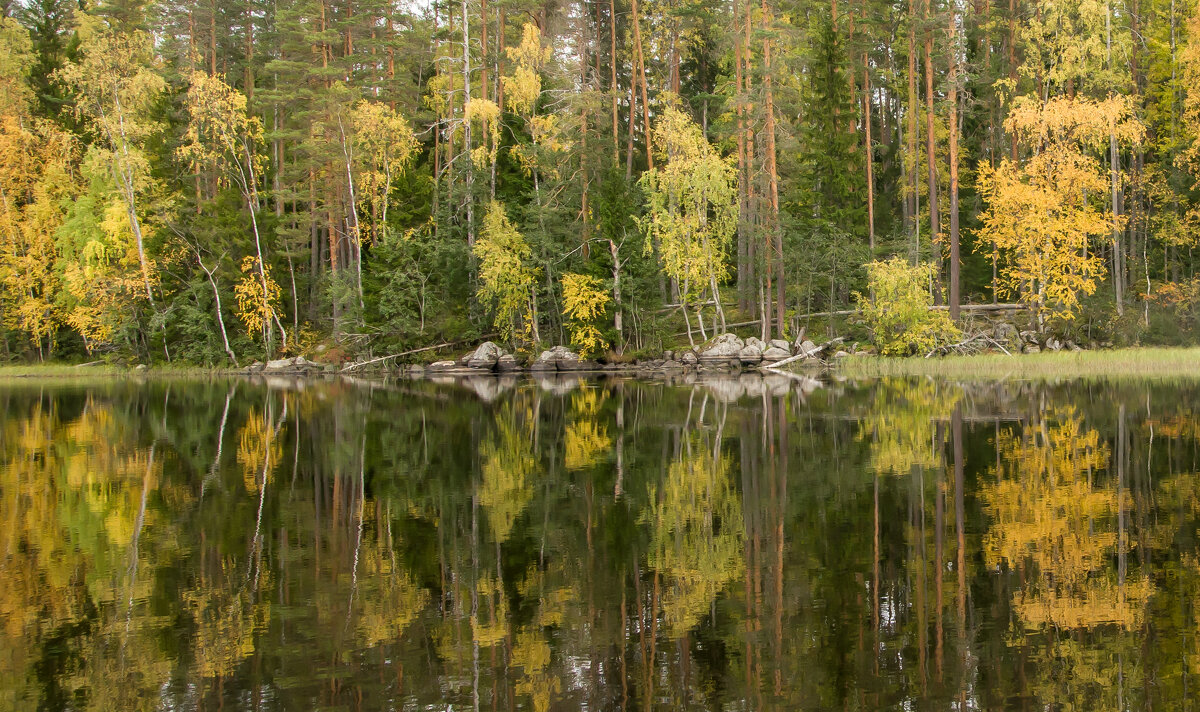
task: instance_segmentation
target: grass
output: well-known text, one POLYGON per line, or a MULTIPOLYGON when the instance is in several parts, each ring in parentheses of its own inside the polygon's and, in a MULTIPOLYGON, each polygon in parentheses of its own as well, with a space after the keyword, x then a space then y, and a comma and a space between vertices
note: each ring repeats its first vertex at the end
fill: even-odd
MULTIPOLYGON (((36 379, 40 378, 63 379, 76 379, 131 376, 136 374, 132 366, 124 366, 103 364, 91 365, 79 365, 54 363, 44 364, 20 364, 0 365, 0 381, 11 379, 36 379)), ((207 375, 221 372, 213 369, 191 366, 172 366, 155 366, 146 371, 144 375, 163 376, 198 375, 207 375)))
POLYGON ((1200 377, 1200 348, 1174 348, 1146 347, 1110 350, 1071 352, 1067 351, 1017 355, 989 354, 970 356, 950 356, 938 358, 850 357, 840 360, 836 366, 837 373, 852 377, 931 376, 967 380, 1051 380, 1075 378, 1163 378, 1200 377))

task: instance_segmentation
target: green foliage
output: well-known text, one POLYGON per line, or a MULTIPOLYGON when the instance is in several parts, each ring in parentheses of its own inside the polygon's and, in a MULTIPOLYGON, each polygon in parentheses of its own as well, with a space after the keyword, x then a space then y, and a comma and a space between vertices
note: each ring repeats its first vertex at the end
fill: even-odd
POLYGON ((935 268, 930 264, 911 265, 901 258, 870 262, 867 266, 869 297, 859 293, 855 295, 862 313, 874 336, 875 344, 883 355, 905 355, 925 352, 958 338, 960 332, 945 312, 934 310, 928 288, 935 268))

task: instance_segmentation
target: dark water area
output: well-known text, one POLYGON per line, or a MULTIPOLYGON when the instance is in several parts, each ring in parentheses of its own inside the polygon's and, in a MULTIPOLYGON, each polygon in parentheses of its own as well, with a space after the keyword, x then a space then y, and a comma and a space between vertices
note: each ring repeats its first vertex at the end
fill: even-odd
POLYGON ((840 382, 754 375, 668 384, 627 380, 313 381, 192 380, 26 381, 0 384, 0 710, 99 710, 1186 710, 1200 694, 1200 474, 1200 381, 961 384, 925 379, 840 382))

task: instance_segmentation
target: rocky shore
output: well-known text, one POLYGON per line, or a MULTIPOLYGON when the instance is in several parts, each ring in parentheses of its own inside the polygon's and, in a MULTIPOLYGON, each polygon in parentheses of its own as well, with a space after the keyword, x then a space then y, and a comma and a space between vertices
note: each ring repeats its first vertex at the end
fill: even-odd
MULTIPOLYGON (((817 364, 852 354, 842 348, 843 339, 838 338, 818 344, 805 338, 793 343, 778 339, 765 342, 755 337, 744 339, 726 332, 693 349, 666 351, 656 358, 613 362, 581 358, 577 353, 564 346, 555 346, 531 358, 507 352, 494 342, 488 341, 455 360, 443 360, 424 365, 386 367, 390 371, 414 375, 476 375, 526 372, 537 374, 556 372, 638 372, 739 371, 753 369, 769 369, 784 362, 817 364)), ((297 357, 255 363, 241 370, 247 374, 308 375, 336 373, 355 368, 355 364, 341 367, 297 357)))

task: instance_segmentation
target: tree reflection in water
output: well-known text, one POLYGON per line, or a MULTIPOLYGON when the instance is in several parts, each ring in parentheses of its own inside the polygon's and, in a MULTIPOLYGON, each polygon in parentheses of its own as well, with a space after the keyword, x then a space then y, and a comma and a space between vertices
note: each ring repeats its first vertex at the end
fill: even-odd
POLYGON ((888 380, 858 384, 743 375, 666 384, 562 377, 383 382, 195 381, 20 383, 0 389, 0 566, 0 707, 7 709, 580 709, 868 709, 1133 708, 1182 709, 1200 674, 1200 540, 1200 486, 1193 457, 1200 443, 1199 384, 1125 382, 964 386, 928 380, 888 380))

